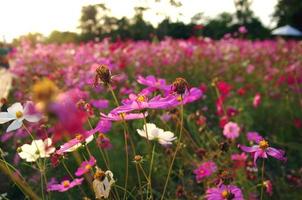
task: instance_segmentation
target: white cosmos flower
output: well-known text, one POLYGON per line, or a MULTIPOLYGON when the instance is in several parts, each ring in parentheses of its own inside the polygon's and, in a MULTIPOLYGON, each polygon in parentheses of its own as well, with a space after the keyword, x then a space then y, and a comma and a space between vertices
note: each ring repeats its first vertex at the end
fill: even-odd
POLYGON ((15 103, 7 109, 7 112, 0 112, 0 124, 3 124, 10 121, 14 120, 9 126, 6 131, 7 132, 8 132, 19 129, 22 126, 23 122, 24 119, 30 122, 37 122, 41 119, 41 115, 36 112, 35 109, 33 102, 28 102, 30 101, 26 102, 24 109, 20 102, 15 103))
POLYGON ((105 198, 106 200, 109 196, 109 192, 110 194, 111 187, 115 182, 114 177, 113 179, 113 174, 112 172, 108 170, 105 172, 104 172, 100 169, 97 166, 96 172, 94 176, 93 187, 96 197, 96 199, 101 199, 105 198))
POLYGON ((137 129, 138 134, 141 136, 146 138, 150 140, 158 140, 158 142, 162 145, 168 145, 172 144, 172 140, 173 141, 177 138, 173 136, 175 134, 169 131, 164 131, 164 130, 157 127, 156 126, 155 124, 151 123, 147 123, 145 127, 145 125, 143 126, 143 130, 137 129), (147 129, 146 131, 146 127, 147 125, 147 129))
POLYGON ((44 140, 44 141, 40 139, 41 140, 33 140, 31 144, 25 144, 18 148, 18 154, 20 157, 28 162, 34 162, 39 158, 51 157, 50 156, 51 154, 55 152, 55 147, 52 146, 52 142, 51 138, 48 138, 44 140))

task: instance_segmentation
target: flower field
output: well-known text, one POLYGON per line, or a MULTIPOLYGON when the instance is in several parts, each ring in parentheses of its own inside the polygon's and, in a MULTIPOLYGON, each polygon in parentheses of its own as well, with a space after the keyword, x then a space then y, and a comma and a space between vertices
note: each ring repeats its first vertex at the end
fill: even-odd
POLYGON ((197 199, 217 200, 294 199, 301 199, 302 175, 302 150, 301 146, 302 112, 302 43, 298 41, 272 40, 256 41, 228 38, 216 41, 206 38, 200 39, 194 38, 186 40, 166 39, 162 41, 142 42, 127 41, 109 42, 109 40, 79 44, 48 45, 40 44, 33 45, 24 41, 10 54, 11 64, 10 71, 14 76, 10 93, 7 99, 1 99, 0 127, 1 151, 0 168, 1 172, 0 199, 143 199, 197 199))

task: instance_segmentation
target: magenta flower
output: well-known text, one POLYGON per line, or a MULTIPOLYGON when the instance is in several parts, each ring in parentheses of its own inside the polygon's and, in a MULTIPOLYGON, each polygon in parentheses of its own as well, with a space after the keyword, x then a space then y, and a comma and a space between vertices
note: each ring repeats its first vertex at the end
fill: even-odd
POLYGON ((231 159, 233 162, 235 168, 237 168, 244 167, 245 165, 245 163, 247 159, 247 155, 243 152, 240 154, 233 154, 231 155, 231 159))
POLYGON ((241 149, 241 150, 252 154, 254 158, 254 165, 256 165, 256 162, 259 157, 262 158, 267 158, 268 156, 269 155, 277 159, 282 161, 286 161, 285 153, 283 150, 279 150, 269 146, 269 144, 266 140, 262 139, 261 141, 257 142, 256 141, 257 145, 253 145, 252 147, 248 147, 243 145, 239 145, 239 146, 241 149))
POLYGON ((153 92, 157 90, 161 90, 165 92, 169 92, 171 88, 171 85, 167 85, 166 82, 166 80, 162 79, 156 79, 154 76, 150 75, 146 77, 145 78, 139 75, 137 79, 138 82, 143 85, 148 86, 148 90, 151 92, 153 92))
POLYGON ((75 173, 76 176, 81 176, 86 173, 90 171, 89 170, 96 164, 96 159, 92 156, 91 155, 90 160, 82 162, 80 166, 75 173))
POLYGON ((226 138, 230 139, 234 139, 238 137, 240 132, 240 128, 237 123, 231 122, 227 122, 229 123, 225 124, 223 132, 223 134, 226 138))
POLYGON ((222 185, 219 187, 215 188, 211 188, 207 189, 206 194, 206 196, 205 196, 207 200, 244 200, 243 194, 242 194, 241 190, 237 186, 231 185, 222 185))
POLYGON ((72 181, 66 180, 63 181, 59 184, 50 184, 47 186, 47 190, 48 192, 51 191, 55 191, 64 192, 78 185, 82 184, 82 181, 85 179, 83 178, 77 178, 72 181))
POLYGON ((215 163, 211 161, 207 161, 209 162, 206 162, 202 164, 196 169, 192 172, 196 175, 196 180, 197 182, 201 182, 205 177, 208 177, 217 170, 217 167, 215 163))
MULTIPOLYGON (((102 118, 101 118, 102 120, 115 121, 129 120, 140 119, 144 118, 144 114, 142 113, 124 113, 116 114, 110 113, 107 115, 103 114, 105 113, 100 113, 102 118)), ((145 116, 147 116, 147 113, 145 113, 145 116)))
POLYGON ((259 143, 262 139, 263 141, 263 137, 260 135, 258 134, 260 133, 254 132, 248 132, 247 135, 247 139, 251 142, 259 143))

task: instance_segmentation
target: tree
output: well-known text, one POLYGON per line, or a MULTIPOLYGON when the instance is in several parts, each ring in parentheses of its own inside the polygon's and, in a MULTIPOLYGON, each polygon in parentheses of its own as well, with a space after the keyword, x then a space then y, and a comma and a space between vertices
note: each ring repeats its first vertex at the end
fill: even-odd
POLYGON ((275 10, 273 14, 273 20, 277 22, 277 26, 291 25, 301 30, 302 32, 302 1, 300 0, 279 0, 275 8, 275 10))

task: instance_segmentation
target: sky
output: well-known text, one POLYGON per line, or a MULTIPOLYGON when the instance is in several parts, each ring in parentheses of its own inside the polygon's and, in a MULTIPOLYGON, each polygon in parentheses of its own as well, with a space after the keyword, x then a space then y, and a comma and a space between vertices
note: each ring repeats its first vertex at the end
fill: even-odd
MULTIPOLYGON (((197 13, 202 12, 205 17, 213 17, 222 12, 227 12, 234 13, 235 11, 233 0, 183 0, 182 2, 183 6, 179 8, 174 8, 169 5, 168 0, 161 0, 160 4, 151 0, 1 0, 0 5, 0 40, 11 41, 13 38, 32 32, 38 32, 48 36, 53 30, 66 31, 77 31, 82 7, 90 4, 105 3, 108 8, 110 8, 113 16, 120 18, 124 16, 131 17, 134 15, 134 7, 146 5, 150 8, 144 15, 145 20, 150 21, 154 26, 168 15, 173 20, 179 20, 187 23, 190 22, 191 17, 197 13), (179 17, 178 12, 184 13, 179 17)), ((271 27, 274 25, 271 21, 271 15, 278 0, 253 0, 251 7, 255 14, 266 26, 271 27)))

